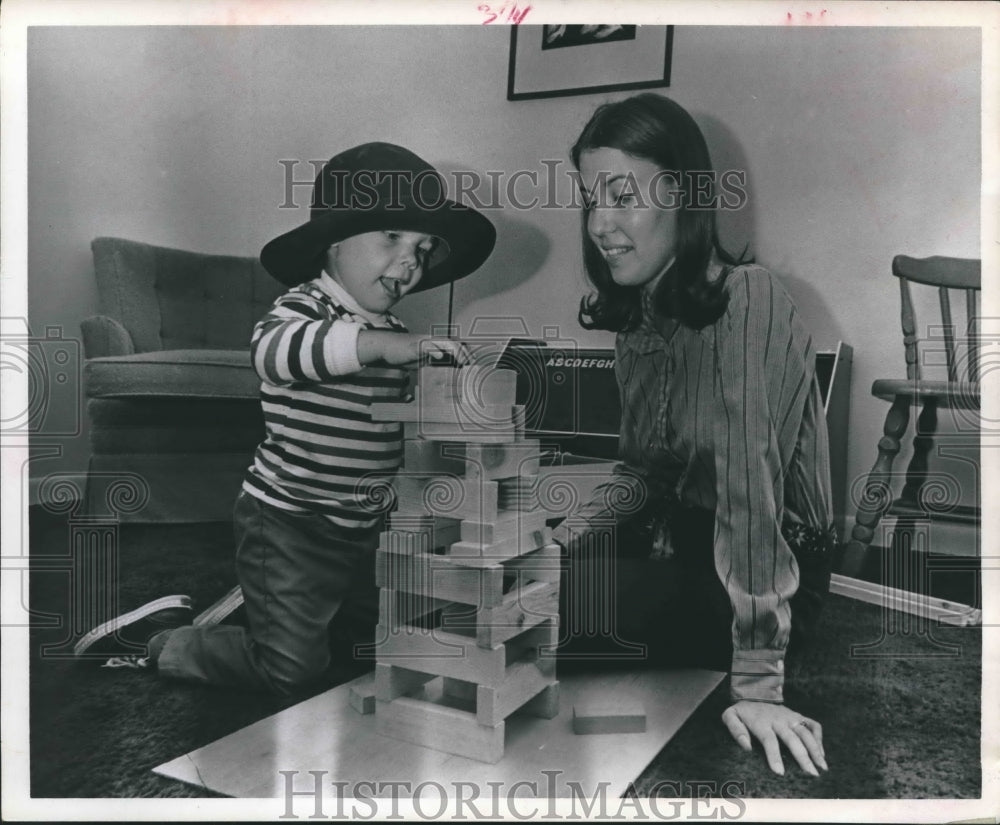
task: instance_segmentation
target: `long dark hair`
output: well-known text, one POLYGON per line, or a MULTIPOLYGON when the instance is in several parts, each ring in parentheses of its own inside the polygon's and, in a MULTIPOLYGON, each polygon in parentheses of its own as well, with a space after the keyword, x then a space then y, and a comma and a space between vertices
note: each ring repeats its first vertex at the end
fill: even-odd
MULTIPOLYGON (((715 209, 688 209, 696 196, 693 172, 712 172, 710 156, 701 130, 687 111, 674 101, 653 93, 643 93, 621 101, 601 105, 590 118, 571 150, 572 163, 579 170, 581 153, 606 146, 651 162, 661 169, 676 173, 683 191, 683 202, 678 206, 677 227, 678 237, 674 263, 657 284, 653 296, 653 306, 659 314, 675 318, 688 327, 698 329, 715 322, 725 311, 729 299, 723 285, 730 268, 743 262, 743 256, 737 259, 722 248, 718 240, 715 209), (714 251, 726 267, 722 276, 713 283, 708 280, 708 268, 714 251)), ((627 331, 639 325, 642 315, 641 288, 616 284, 600 251, 588 236, 586 209, 582 215, 583 259, 588 278, 598 292, 581 299, 578 317, 583 328, 627 331)), ((709 197, 715 198, 714 183, 709 197)))

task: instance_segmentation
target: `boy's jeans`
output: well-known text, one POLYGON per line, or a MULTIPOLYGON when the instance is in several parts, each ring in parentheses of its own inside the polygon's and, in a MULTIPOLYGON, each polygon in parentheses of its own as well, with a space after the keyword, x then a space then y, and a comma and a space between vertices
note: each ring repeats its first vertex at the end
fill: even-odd
POLYGON ((161 634, 152 641, 151 648, 162 645, 157 661, 159 672, 165 676, 213 684, 286 694, 322 675, 329 664, 328 624, 341 608, 374 627, 378 614, 378 595, 374 579, 374 560, 381 524, 365 530, 348 530, 336 526, 320 515, 281 510, 241 491, 234 507, 237 577, 242 589, 250 631, 238 626, 184 627, 161 634))

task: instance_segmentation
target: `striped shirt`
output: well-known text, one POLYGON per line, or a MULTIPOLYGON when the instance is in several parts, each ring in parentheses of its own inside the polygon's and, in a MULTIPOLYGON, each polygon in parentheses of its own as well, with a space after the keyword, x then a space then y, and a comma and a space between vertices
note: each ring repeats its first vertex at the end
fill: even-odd
POLYGON ((683 503, 715 511, 715 568, 729 595, 734 614, 731 689, 734 698, 782 702, 784 660, 791 624, 789 600, 798 588, 798 565, 780 529, 785 520, 825 530, 833 523, 827 433, 812 341, 786 291, 771 274, 756 265, 734 267, 727 279, 728 308, 717 322, 696 332, 673 319, 655 318, 646 303, 642 325, 634 331, 616 336, 616 370, 623 412, 615 480, 603 486, 555 532, 564 545, 588 525, 622 519, 627 512, 636 512, 635 500, 675 496, 683 503))
POLYGON ((244 480, 244 491, 282 509, 319 512, 338 525, 349 528, 369 527, 377 521, 380 496, 367 485, 374 476, 390 474, 398 469, 402 455, 402 432, 400 423, 371 421, 370 403, 402 399, 408 384, 408 375, 402 368, 364 366, 357 361, 356 338, 361 329, 385 328, 405 332, 405 326, 391 314, 374 315, 363 310, 340 285, 324 272, 320 277, 293 288, 279 297, 266 315, 255 325, 251 342, 252 363, 262 381, 261 396, 266 435, 244 480))

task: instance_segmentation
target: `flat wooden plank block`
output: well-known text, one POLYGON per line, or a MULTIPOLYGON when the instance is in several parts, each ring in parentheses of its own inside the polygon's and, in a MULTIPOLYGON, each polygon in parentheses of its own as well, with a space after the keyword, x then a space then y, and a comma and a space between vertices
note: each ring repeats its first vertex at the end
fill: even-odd
POLYGON ((427 397, 450 401, 457 398, 458 373, 460 368, 439 366, 421 366, 417 372, 417 386, 419 393, 422 397, 427 397))
POLYGON ((474 430, 461 424, 442 422, 423 421, 418 423, 412 422, 412 428, 408 430, 404 429, 407 438, 420 438, 437 441, 472 443, 505 443, 515 440, 515 427, 513 423, 497 424, 489 429, 474 430))
POLYGON ((540 442, 533 439, 506 443, 486 444, 470 444, 466 446, 465 461, 465 473, 467 477, 479 477, 487 479, 503 479, 518 476, 536 476, 540 470, 540 442))
POLYGON ((424 701, 403 697, 387 703, 379 702, 375 716, 376 732, 380 735, 494 765, 504 756, 504 722, 492 727, 479 724, 474 714, 424 701))
MULTIPOLYGON (((335 800, 349 794, 357 784, 379 776, 394 779, 395 791, 387 786, 377 794, 387 802, 393 793, 405 795, 426 782, 439 782, 454 796, 456 782, 472 783, 485 801, 491 797, 491 781, 509 789, 518 781, 538 782, 544 771, 560 770, 553 792, 557 798, 570 798, 569 780, 586 789, 606 788, 607 800, 618 799, 726 675, 712 671, 644 668, 629 672, 568 673, 560 676, 558 688, 549 688, 505 721, 505 755, 493 765, 381 736, 375 730, 378 715, 359 715, 349 706, 347 684, 333 688, 155 768, 157 774, 232 797, 275 800, 275 811, 284 811, 289 789, 288 771, 293 773, 295 791, 311 791, 315 787, 323 794, 328 818, 334 810, 335 800), (647 733, 576 737, 572 731, 572 707, 583 694, 594 690, 639 699, 647 709, 647 733), (562 698, 556 718, 542 719, 527 716, 531 703, 542 700, 548 690, 558 690, 562 698), (325 771, 314 785, 309 770, 325 771)), ((304 820, 316 811, 315 802, 310 793, 294 799, 295 813, 304 820)))
POLYGON ((557 680, 549 684, 536 696, 520 707, 515 713, 523 715, 533 716, 544 719, 551 719, 557 716, 560 710, 560 684, 557 680))
POLYGON ((376 632, 376 655, 379 662, 425 673, 455 678, 476 683, 497 686, 503 682, 507 660, 507 651, 503 645, 493 649, 485 649, 477 647, 475 640, 439 629, 429 630, 405 626, 392 630, 377 625, 376 632))
POLYGON ((447 531, 458 529, 461 536, 461 522, 457 520, 443 517, 420 513, 412 513, 401 511, 394 511, 388 514, 386 525, 388 529, 410 532, 447 531))
POLYGON ((556 647, 559 641, 559 622, 558 617, 553 617, 538 624, 505 641, 502 646, 505 651, 505 660, 508 666, 521 661, 537 661, 556 662, 556 647))
POLYGON ((349 683, 349 703, 359 714, 371 714, 375 712, 375 677, 370 672, 349 683))
POLYGON ((382 662, 377 662, 374 678, 374 697, 381 702, 390 702, 400 697, 410 695, 421 691, 426 683, 435 677, 433 675, 400 667, 382 662))
POLYGON ((513 404, 489 404, 475 407, 463 405, 456 401, 441 403, 437 398, 426 399, 421 395, 421 400, 413 402, 371 403, 370 410, 373 421, 418 423, 421 430, 430 425, 445 425, 450 427, 449 432, 492 433, 501 431, 510 433, 512 437, 515 429, 513 404))
POLYGON ((493 647, 510 639, 522 632, 554 617, 558 616, 559 604, 559 583, 539 582, 521 584, 506 595, 502 604, 496 607, 480 609, 477 616, 477 643, 483 647, 493 647))
POLYGON ((496 521, 486 522, 470 519, 463 519, 460 524, 460 540, 467 542, 477 542, 481 544, 491 544, 504 541, 508 539, 529 534, 546 527, 546 514, 542 512, 521 512, 517 511, 500 515, 496 521))
POLYGON ((407 470, 431 474, 462 475, 465 471, 465 445, 428 441, 424 439, 406 439, 404 443, 403 467, 407 470))
POLYGON ((453 602, 491 607, 501 603, 503 596, 503 568, 499 565, 477 568, 455 565, 443 556, 420 554, 410 555, 377 550, 375 562, 376 586, 453 602))
POLYGON ((454 396, 464 407, 475 408, 491 405, 514 405, 516 397, 516 370, 502 369, 480 364, 460 368, 455 373, 454 396))
POLYGON ((402 624, 409 624, 417 619, 453 603, 390 588, 381 588, 379 592, 379 623, 390 629, 395 628, 402 624))
POLYGON ((576 734, 640 733, 646 730, 646 714, 642 702, 633 697, 617 695, 591 695, 578 699, 573 705, 573 729, 576 734))
POLYGON ((442 677, 442 692, 444 696, 468 702, 474 703, 476 699, 477 685, 473 683, 464 680, 447 677, 442 677))
POLYGON ((523 405, 515 405, 512 414, 514 425, 515 440, 520 441, 525 440, 526 430, 526 407, 523 405))
POLYGON ((379 547, 390 552, 411 553, 430 553, 437 549, 449 546, 455 542, 460 535, 460 522, 455 521, 449 526, 438 529, 432 528, 420 531, 390 529, 380 533, 379 542, 379 547))
POLYGON ((413 516, 420 515, 438 516, 460 521, 465 517, 461 508, 467 496, 467 482, 461 477, 443 475, 429 476, 408 471, 404 468, 392 479, 392 485, 395 492, 398 510, 403 513, 413 516))
POLYGON ((432 513, 456 519, 483 522, 497 522, 499 513, 498 502, 499 491, 498 482, 480 479, 464 479, 456 486, 455 479, 447 479, 440 484, 428 486, 423 498, 424 506, 432 513))
POLYGON ((493 687, 481 684, 477 685, 476 716, 481 725, 497 725, 540 693, 545 687, 555 681, 555 659, 546 661, 518 663, 508 668, 504 681, 501 685, 493 687))
POLYGON ((549 544, 530 553, 502 562, 505 572, 515 572, 522 583, 530 581, 560 582, 564 564, 560 546, 556 544, 549 544))
POLYGON ((477 542, 455 542, 448 546, 448 558, 458 564, 481 565, 490 565, 532 552, 549 544, 551 540, 551 530, 545 526, 526 534, 490 544, 481 544, 477 542))

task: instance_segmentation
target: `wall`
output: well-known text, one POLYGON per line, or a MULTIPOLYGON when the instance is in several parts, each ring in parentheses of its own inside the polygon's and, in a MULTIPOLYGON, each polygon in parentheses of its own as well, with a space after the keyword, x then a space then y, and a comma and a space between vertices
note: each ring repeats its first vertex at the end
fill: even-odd
MULTIPOLYGON (((29 32, 29 314, 34 332, 54 324, 75 335, 81 318, 98 311, 88 243, 97 235, 116 235, 206 252, 254 255, 269 238, 305 219, 308 187, 294 190, 300 211, 278 208, 285 198, 281 159, 300 159, 299 179, 311 178, 308 160, 324 160, 340 148, 372 138, 402 143, 445 170, 535 170, 544 176, 541 159, 566 160, 567 148, 602 95, 519 102, 505 101, 509 30, 472 26, 349 28, 35 28, 29 32)), ((823 349, 847 340, 855 349, 849 478, 868 471, 885 408, 867 395, 872 379, 902 372, 897 290, 888 273, 893 254, 979 256, 980 50, 978 30, 684 27, 675 31, 671 95, 691 110, 704 128, 717 167, 748 170, 750 199, 747 209, 725 217, 723 239, 735 249, 745 244, 786 282, 823 349)), ((588 345, 610 345, 610 335, 578 330, 575 311, 582 290, 577 214, 567 209, 492 212, 500 231, 497 252, 482 272, 455 287, 456 317, 464 334, 481 316, 522 319, 530 335, 550 325, 588 345)), ((417 297, 401 313, 416 330, 447 320, 447 293, 417 297)), ((63 440, 64 457, 38 461, 31 473, 85 469, 87 450, 83 437, 63 440)))

